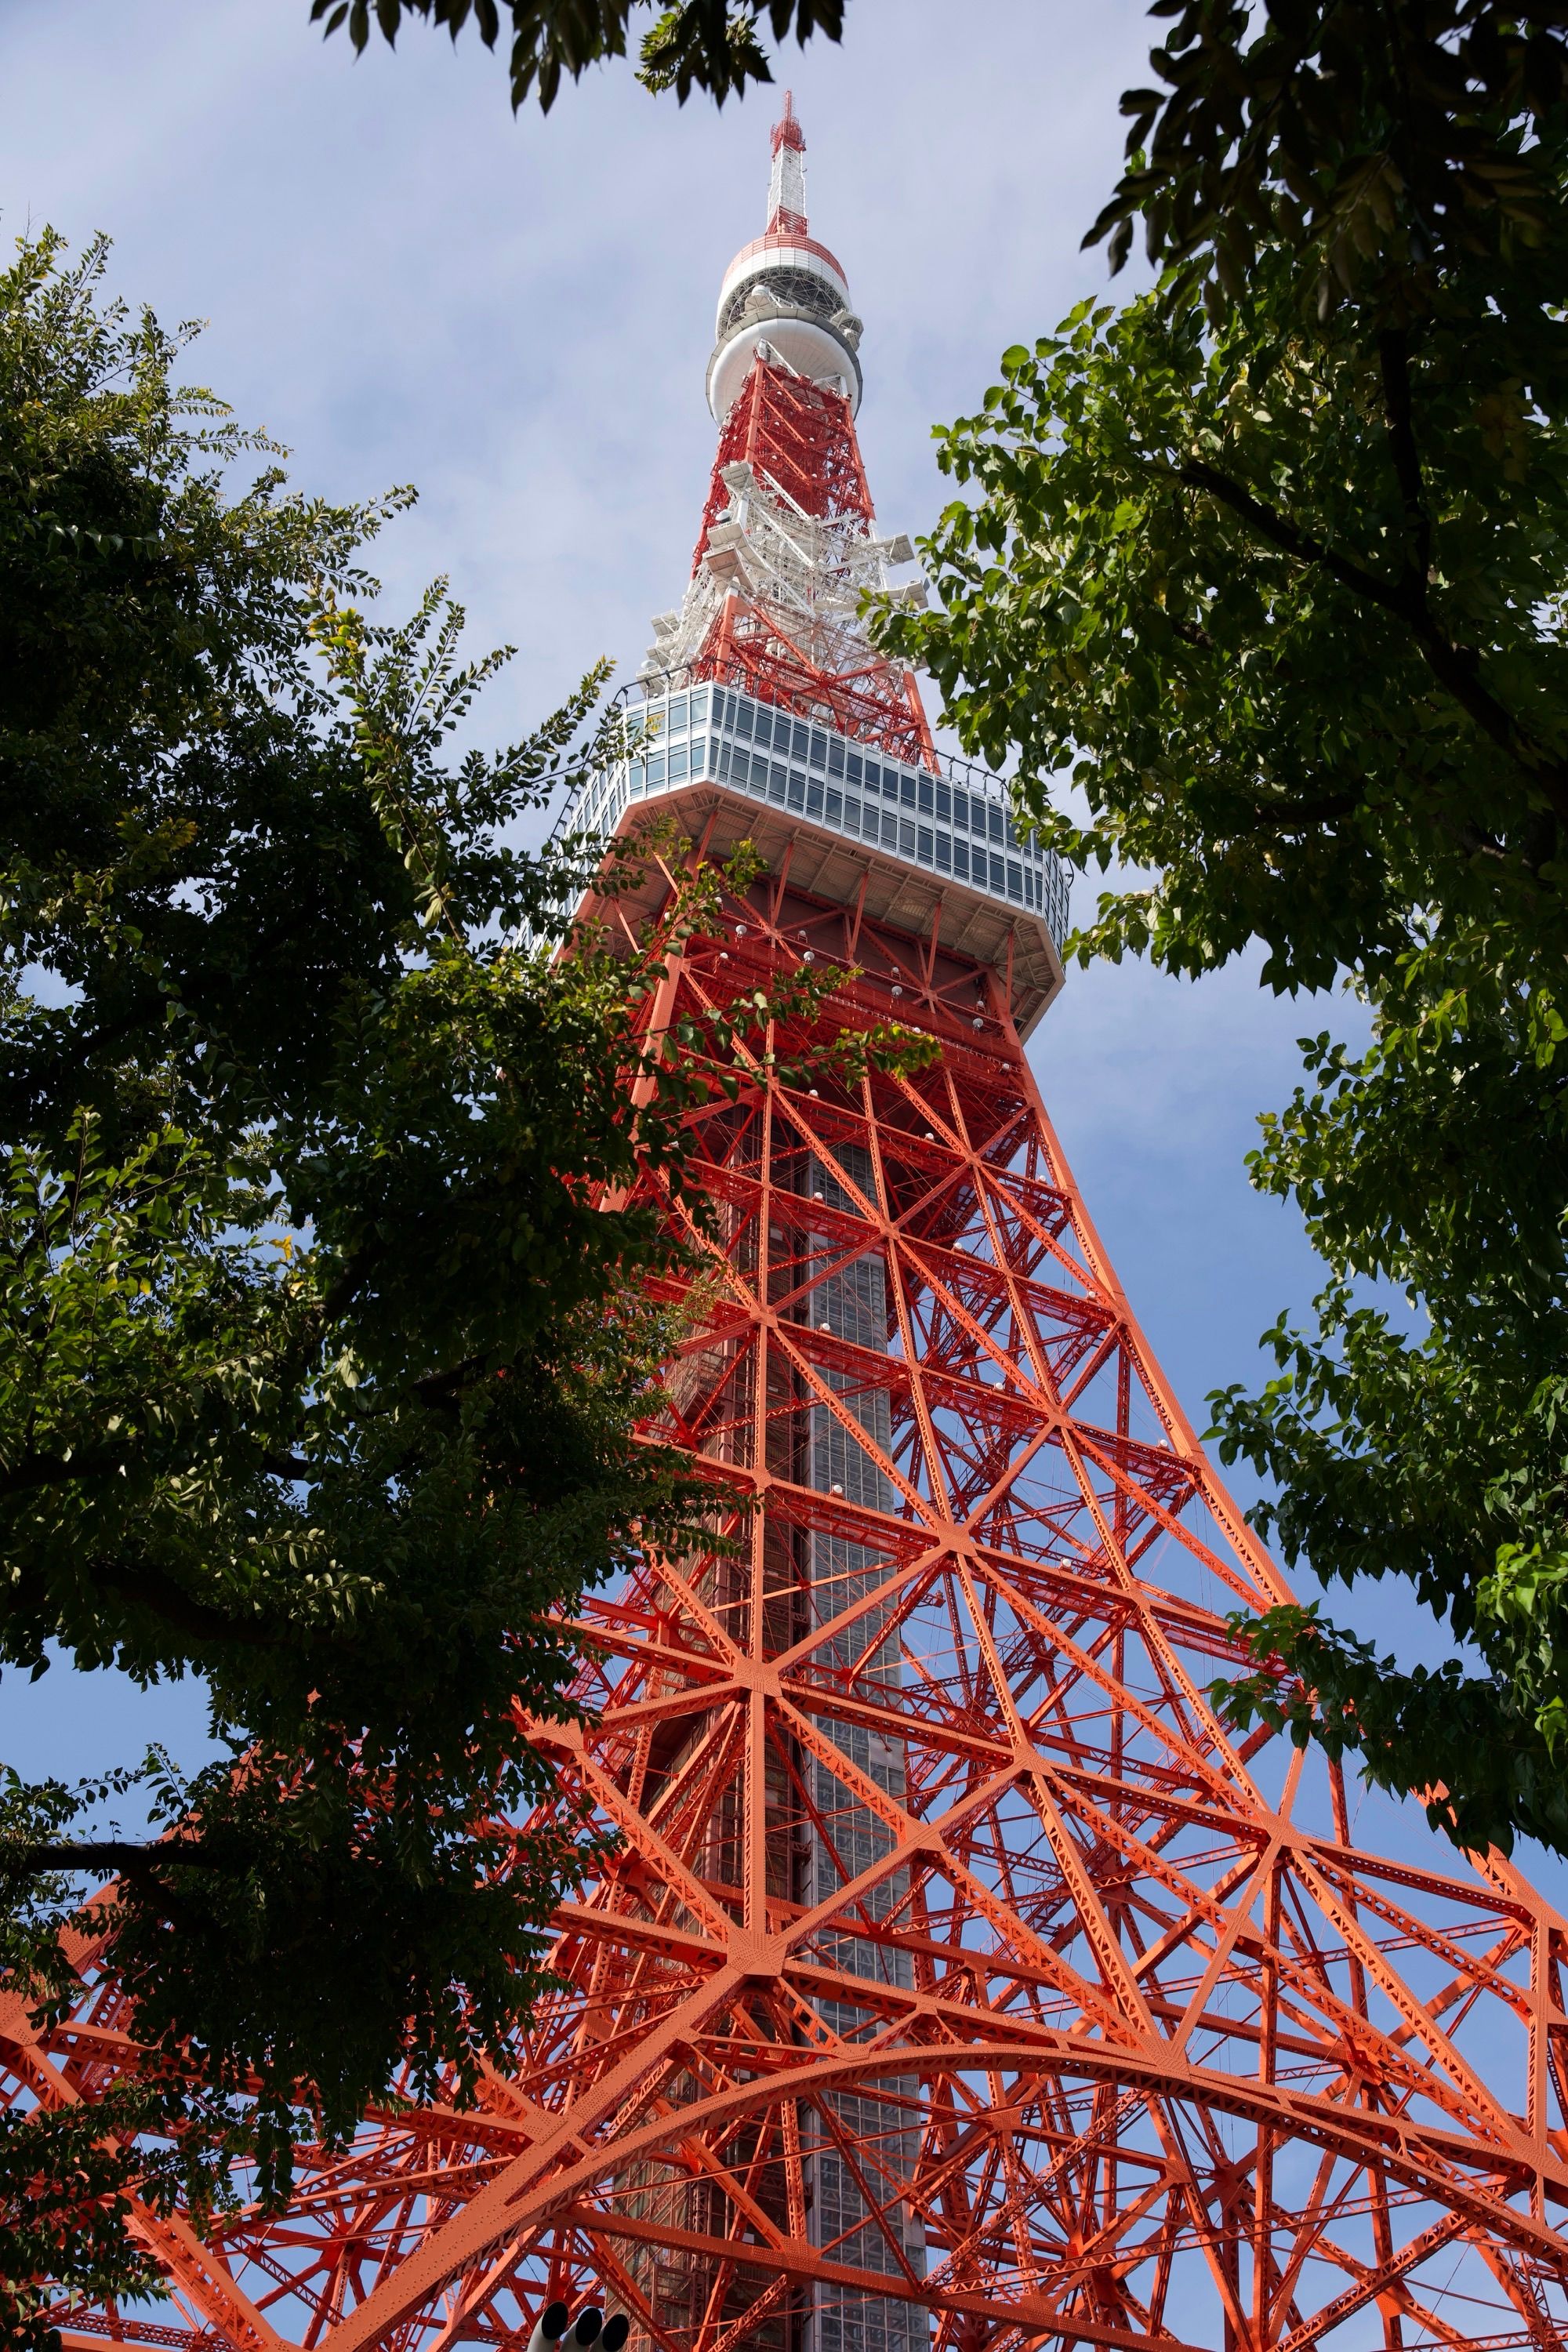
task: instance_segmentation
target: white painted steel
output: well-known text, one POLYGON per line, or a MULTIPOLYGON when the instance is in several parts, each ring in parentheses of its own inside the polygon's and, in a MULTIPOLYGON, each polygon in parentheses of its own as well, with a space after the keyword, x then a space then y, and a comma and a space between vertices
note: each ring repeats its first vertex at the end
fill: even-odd
POLYGON ((715 336, 721 332, 725 312, 733 295, 740 287, 769 271, 784 269, 799 272, 820 280, 846 308, 849 303, 849 291, 846 275, 834 259, 814 243, 783 236, 768 236, 744 247, 729 266, 721 284, 715 323, 715 336))
POLYGON ((938 772, 900 762, 826 727, 800 720, 738 689, 680 679, 625 709, 627 753, 589 779, 563 811, 552 839, 577 833, 612 839, 629 808, 707 781, 774 807, 817 827, 1033 917, 1059 940, 1067 920, 1068 873, 1057 859, 1018 837, 1005 782, 963 762, 942 759, 938 772))
POLYGON ((710 409, 717 422, 722 423, 743 387, 758 346, 763 344, 795 373, 814 382, 825 383, 849 398, 852 415, 858 412, 863 386, 858 357, 847 336, 826 322, 774 310, 743 320, 715 349, 709 362, 706 389, 710 409))

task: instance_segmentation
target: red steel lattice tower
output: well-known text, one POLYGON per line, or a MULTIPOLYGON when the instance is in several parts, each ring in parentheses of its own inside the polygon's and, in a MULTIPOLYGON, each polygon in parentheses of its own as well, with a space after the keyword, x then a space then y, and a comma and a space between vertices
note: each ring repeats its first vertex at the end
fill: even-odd
MULTIPOLYGON (((633 750, 572 815, 615 832, 658 799, 706 856, 752 837, 770 867, 670 969, 647 1020, 658 1027, 811 960, 841 971, 823 1027, 901 1016, 941 1042, 931 1069, 803 1091, 766 1075, 693 1119, 715 1222, 657 1429, 690 1451, 732 1549, 646 1565, 587 1611, 586 1727, 535 1727, 559 1764, 562 1793, 623 1833, 618 1858, 558 1915, 560 1990, 468 2113, 427 2104, 373 2118, 349 2153, 307 2152, 297 2204, 281 2222, 226 2217, 209 2242, 142 2215, 176 2293, 165 2313, 60 2312, 67 2347, 521 2348, 546 2300, 602 2295, 657 2352, 1006 2352, 1077 2345, 1233 2352, 1558 2347, 1568 2340, 1565 1924, 1498 1857, 1466 1865, 1423 1832, 1394 1859, 1358 1848, 1339 1774, 1273 1741, 1228 1738, 1203 1694, 1232 1655, 1223 1618, 1285 1591, 1205 1461, 1110 1267, 1037 1094, 1021 1043, 1058 987, 1059 883, 1010 832, 1001 787, 934 754, 913 682, 872 655, 855 606, 910 551, 875 538, 854 436, 859 332, 839 266, 806 236, 800 131, 785 103, 767 231, 726 277, 709 384, 721 444, 694 579, 638 681, 633 750)), ((13 2096, 88 2097, 121 2060, 124 2021, 105 1988, 52 2038, 1 2020, 13 2096)), ((670 877, 659 867, 616 921, 655 912, 670 877)))

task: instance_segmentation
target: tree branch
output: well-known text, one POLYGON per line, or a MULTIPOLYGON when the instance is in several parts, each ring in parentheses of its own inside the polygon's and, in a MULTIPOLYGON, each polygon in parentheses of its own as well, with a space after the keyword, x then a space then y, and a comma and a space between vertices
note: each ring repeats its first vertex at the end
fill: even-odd
POLYGON ((240 1621, 196 1598, 163 1570, 150 1565, 134 1566, 93 1564, 95 1580, 132 1603, 146 1608, 187 1636, 204 1642, 229 1643, 254 1648, 276 1648, 278 1638, 254 1619, 240 1621))
POLYGON ((1215 650, 1215 641, 1209 633, 1197 625, 1167 614, 1173 631, 1180 640, 1198 650, 1211 652, 1215 650))
POLYGON ((311 1481, 317 1475, 316 1465, 298 1456, 268 1453, 261 1454, 259 1466, 266 1474, 291 1481, 311 1481))
MULTIPOLYGON (((46 1487, 114 1476, 134 1461, 135 1455, 123 1447, 74 1450, 68 1456, 38 1453, 25 1454, 0 1473, 0 1499, 46 1487)), ((264 1452, 258 1458, 258 1466, 268 1474, 293 1480, 310 1478, 313 1465, 297 1455, 264 1452)))
POLYGON ((1308 826, 1314 826, 1353 813, 1360 803, 1360 796, 1354 793, 1327 793, 1311 800, 1256 803, 1248 818, 1237 820, 1235 831, 1286 833, 1308 826))
POLYGON ((1297 525, 1219 469, 1201 460, 1189 460, 1173 470, 1176 478, 1210 494, 1283 553, 1323 570, 1352 593, 1391 614, 1409 629, 1435 678, 1482 731, 1545 797, 1560 823, 1568 826, 1568 767, 1529 737, 1479 678, 1479 656, 1448 638, 1426 607, 1425 580, 1415 596, 1407 583, 1394 583, 1343 555, 1297 525))
POLYGON ((471 1384, 483 1370, 483 1358, 471 1356, 451 1368, 423 1376, 412 1382, 412 1391, 421 1402, 433 1407, 450 1407, 459 1396, 462 1390, 471 1384))
POLYGON ((1428 609, 1427 598, 1432 551, 1431 521, 1415 431, 1407 341, 1402 330, 1383 330, 1377 340, 1390 451, 1405 511, 1405 578, 1425 610, 1428 609))
POLYGON ((321 1298, 310 1319, 312 1337, 318 1340, 329 1327, 338 1319, 389 1254, 387 1244, 375 1244, 349 1261, 336 1281, 321 1298))
POLYGON ((26 1454, 0 1473, 0 1497, 34 1491, 47 1486, 63 1485, 116 1474, 126 1459, 122 1449, 74 1452, 69 1457, 37 1453, 26 1454))

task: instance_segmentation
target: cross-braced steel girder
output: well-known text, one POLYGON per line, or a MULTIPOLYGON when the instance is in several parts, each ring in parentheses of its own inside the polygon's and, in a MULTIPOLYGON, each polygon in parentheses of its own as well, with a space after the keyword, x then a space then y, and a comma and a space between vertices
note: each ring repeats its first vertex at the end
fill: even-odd
MULTIPOLYGON (((559 1765, 561 1806, 583 1803, 623 1841, 600 1877, 559 1908, 555 1991, 470 2112, 422 2103, 372 2118, 348 2152, 307 2151, 289 2214, 223 2218, 209 2242, 145 2216, 175 2294, 163 2313, 60 2312, 68 2347, 521 2348, 542 2302, 592 2292, 616 2301, 656 2352, 801 2352, 833 2342, 1012 2352, 1037 2346, 1295 2352, 1568 2342, 1565 1924, 1496 1857, 1468 1869, 1438 1845, 1386 1860, 1356 1846, 1338 1771, 1275 1741, 1227 1738, 1204 1694, 1234 1654, 1224 1615, 1285 1591, 1209 1466, 1131 1316, 1037 1097, 994 973, 763 881, 675 966, 655 1018, 677 1022, 813 957, 846 971, 824 1025, 897 1012, 941 1042, 931 1069, 802 1091, 766 1074, 692 1115, 713 1219, 685 1227, 702 1265, 677 1283, 691 1313, 652 1433, 686 1447, 711 1482, 713 1549, 643 1566, 586 1607, 582 1725, 531 1727, 559 1765)), ((14 2012, 3 2025, 13 2097, 85 2098, 134 2056, 124 2019, 85 1948, 79 2014, 40 2041, 14 2012)), ((811 1040, 776 1035, 781 1066, 811 1040)))

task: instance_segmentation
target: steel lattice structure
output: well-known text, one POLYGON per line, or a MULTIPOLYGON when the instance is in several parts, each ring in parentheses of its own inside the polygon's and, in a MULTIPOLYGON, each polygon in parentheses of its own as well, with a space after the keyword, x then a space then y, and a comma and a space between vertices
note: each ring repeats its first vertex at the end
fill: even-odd
POLYGON ((843 736, 883 748, 895 758, 934 764, 931 732, 914 681, 876 656, 859 635, 859 594, 865 586, 879 586, 880 544, 868 538, 873 515, 847 394, 784 370, 758 351, 739 396, 723 423, 692 576, 699 583, 721 583, 723 590, 689 667, 696 677, 732 678, 775 706, 819 719, 843 736))
POLYGON ((731 464, 743 463, 768 479, 805 518, 826 522, 847 519, 868 530, 875 513, 855 433, 850 404, 846 394, 786 373, 755 358, 742 391, 722 425, 692 570, 695 577, 709 549, 710 531, 728 516, 732 496, 725 473, 731 464))
MULTIPOLYGON (((694 1246, 700 1271, 668 1286, 687 1321, 652 1430, 685 1448, 710 1486, 713 1549, 643 1566, 586 1610, 582 1725, 529 1727, 559 1766, 559 1795, 622 1833, 602 1876, 559 1911, 556 1991, 469 2112, 426 2103, 373 2117, 349 2152, 308 2151, 289 2215, 226 2219, 209 2244, 142 2215, 177 2293, 168 2317, 62 2311, 65 2343, 416 2352, 522 2344, 545 2301, 604 2292, 656 2352, 1021 2352, 1037 2346, 1356 2352, 1568 2343, 1566 1925, 1499 1858, 1462 1865, 1436 1840, 1396 1860, 1360 1849, 1339 1772, 1271 1740, 1228 1738, 1204 1694, 1235 1658, 1225 1613, 1284 1596, 1152 1358, 1058 1148, 1023 1050, 1061 974, 998 809, 933 768, 882 762, 883 734, 795 721, 759 760, 755 701, 689 669, 645 680, 660 751, 590 804, 618 828, 658 790, 688 826, 694 860, 755 838, 770 869, 669 963, 646 1019, 655 1033, 810 961, 838 979, 811 1034, 777 1032, 740 1092, 692 1115, 711 1223, 692 1224, 649 1173, 643 1189, 694 1246), (807 1087, 779 1078, 815 1042, 897 1014, 941 1049, 927 1070, 807 1087)), ((87 2098, 135 2054, 115 1993, 85 1948, 79 2011, 41 2042, 16 2012, 0 2021, 12 2095, 87 2098)), ((873 659, 837 612, 847 551, 816 542, 827 619, 858 665, 873 659)), ((661 648, 697 656, 716 607, 700 575, 661 648)), ((814 576, 804 556, 751 584, 811 610, 814 576)), ((658 862, 614 920, 657 913, 679 877, 658 862)), ((767 537, 769 483, 753 458, 757 507, 716 552, 767 537)), ((805 196, 797 175, 772 204, 797 253, 805 196)), ((748 347, 733 391, 794 362, 748 347)), ((732 304, 720 338, 763 341, 761 317, 732 304)), ((882 562, 864 514, 857 562, 882 562)))

